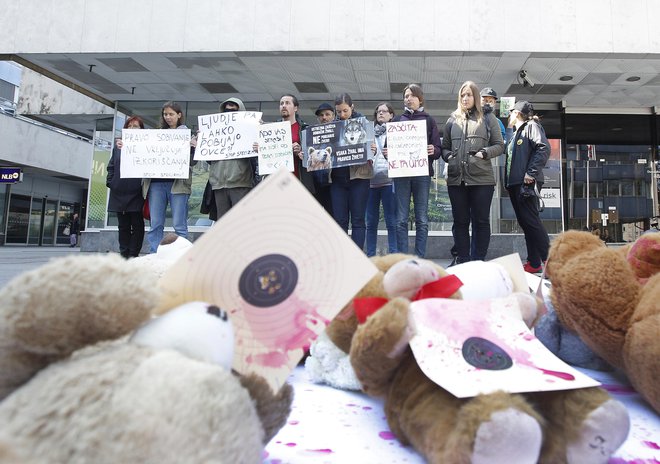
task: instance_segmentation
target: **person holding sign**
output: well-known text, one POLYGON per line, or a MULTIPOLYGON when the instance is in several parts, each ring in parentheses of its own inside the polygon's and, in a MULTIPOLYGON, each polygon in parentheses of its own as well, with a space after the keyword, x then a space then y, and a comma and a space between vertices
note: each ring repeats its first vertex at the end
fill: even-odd
MULTIPOLYGON (((190 143, 191 147, 189 170, 189 175, 187 179, 152 178, 143 179, 142 185, 143 195, 149 203, 150 215, 150 229, 147 235, 151 253, 155 253, 163 238, 167 206, 170 205, 172 214, 172 225, 176 234, 184 238, 188 238, 188 229, 187 225, 188 213, 188 200, 191 193, 193 156, 196 139, 192 138, 190 143)), ((161 111, 160 129, 189 129, 183 122, 184 118, 181 106, 177 102, 169 101, 164 104, 161 111)))
MULTIPOLYGON (((253 161, 256 158, 240 158, 236 159, 232 159, 213 161, 209 161, 209 183, 212 189, 217 209, 217 219, 221 217, 250 192, 254 185, 255 181, 253 161)), ((221 113, 241 111, 245 111, 244 103, 240 99, 232 97, 222 102, 219 109, 221 113)))
MULTIPOLYGON (((331 188, 331 169, 322 169, 311 172, 314 180, 314 185, 315 191, 314 196, 317 200, 332 217, 333 213, 332 211, 331 188)), ((315 112, 316 117, 319 124, 331 123, 335 118, 334 108, 329 104, 324 102, 319 105, 315 112)))
POLYGON ((403 94, 405 112, 394 120, 399 121, 426 121, 426 135, 428 159, 428 172, 421 176, 398 177, 394 179, 394 188, 397 201, 397 250, 402 253, 408 253, 408 225, 411 197, 414 206, 415 226, 415 254, 420 257, 425 257, 428 234, 428 203, 431 181, 434 172, 432 163, 441 156, 440 137, 436 122, 429 114, 424 111, 424 95, 421 87, 417 84, 410 84, 405 87, 403 94))
MULTIPOLYGON (((367 163, 333 168, 331 174, 331 193, 333 216, 336 221, 344 231, 348 232, 349 217, 351 224, 351 237, 353 241, 361 250, 364 246, 366 229, 365 216, 370 184, 370 180, 373 176, 373 160, 369 159, 367 163)), ((355 111, 353 103, 349 94, 343 92, 334 99, 337 120, 346 120, 363 117, 360 113, 355 111)))
POLYGON ((392 120, 394 113, 392 105, 386 102, 380 102, 374 112, 374 122, 375 141, 372 145, 374 156, 374 175, 370 182, 370 186, 367 204, 366 219, 366 254, 370 257, 376 255, 377 235, 380 216, 380 205, 382 200, 384 217, 388 234, 388 253, 397 253, 396 220, 397 205, 394 191, 393 180, 388 177, 388 162, 383 153, 386 142, 386 123, 392 120))
POLYGON ((448 165, 447 184, 454 222, 453 229, 457 254, 456 263, 461 263, 473 260, 484 260, 487 254, 490 238, 490 210, 495 184, 495 179, 491 159, 503 153, 504 144, 497 118, 484 115, 479 94, 479 90, 474 82, 466 81, 461 86, 458 97, 457 108, 452 114, 445 125, 442 146, 442 157, 448 165), (473 226, 474 254, 470 252, 470 235, 469 230, 471 219, 473 226))
POLYGON ((549 245, 549 236, 541 220, 539 210, 539 194, 544 181, 543 169, 546 164, 550 154, 550 147, 544 130, 534 113, 532 104, 526 101, 519 101, 514 106, 509 117, 509 127, 514 127, 514 132, 507 146, 506 153, 505 185, 518 222, 524 232, 527 251, 527 262, 523 265, 525 272, 536 273, 542 272, 542 264, 548 259, 549 245))
MULTIPOLYGON (((121 178, 121 150, 122 140, 118 139, 107 167, 106 185, 110 190, 108 205, 108 212, 116 212, 118 223, 118 238, 120 254, 123 258, 138 257, 143 244, 145 224, 143 214, 144 199, 142 195, 142 180, 138 178, 121 178)), ((123 127, 125 129, 144 129, 143 120, 137 116, 132 116, 127 119, 123 127)))
POLYGON ((293 158, 294 174, 308 190, 311 194, 315 193, 314 181, 312 176, 303 166, 303 154, 301 145, 302 135, 302 131, 308 126, 305 122, 301 120, 298 113, 299 105, 298 99, 293 95, 283 95, 280 100, 280 114, 283 121, 288 121, 291 125, 291 136, 293 151, 293 158))

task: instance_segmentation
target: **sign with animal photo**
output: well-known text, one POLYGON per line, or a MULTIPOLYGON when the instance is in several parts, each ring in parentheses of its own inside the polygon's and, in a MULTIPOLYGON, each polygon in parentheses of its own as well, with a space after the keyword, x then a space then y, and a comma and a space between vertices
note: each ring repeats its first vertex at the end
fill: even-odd
POLYGON ((258 170, 260 175, 264 175, 271 174, 282 168, 290 172, 294 172, 294 164, 291 131, 291 123, 287 121, 259 125, 258 136, 259 149, 258 152, 258 170))
POLYGON ((399 177, 409 177, 429 175, 426 120, 391 122, 386 124, 387 134, 388 175, 390 178, 399 177))
POLYGON ((372 144, 374 140, 373 124, 364 117, 351 119, 311 126, 304 131, 302 144, 304 153, 303 163, 308 171, 314 171, 352 165, 365 164, 370 157, 372 144))
POLYGON ((121 168, 120 174, 121 178, 159 178, 184 179, 189 177, 190 151, 191 133, 189 129, 165 130, 167 129, 123 129, 122 133, 121 168))
POLYGON ((469 397, 501 390, 511 393, 576 389, 600 385, 599 383, 568 365, 554 355, 535 337, 522 320, 520 307, 516 296, 487 300, 469 301, 433 298, 419 300, 411 303, 410 320, 417 331, 409 343, 420 367, 427 377, 459 398, 469 397))
POLYGON ((199 131, 197 137, 197 144, 194 156, 195 160, 211 161, 252 157, 257 155, 253 148, 258 138, 258 130, 262 116, 262 112, 237 111, 198 116, 198 123, 199 131))

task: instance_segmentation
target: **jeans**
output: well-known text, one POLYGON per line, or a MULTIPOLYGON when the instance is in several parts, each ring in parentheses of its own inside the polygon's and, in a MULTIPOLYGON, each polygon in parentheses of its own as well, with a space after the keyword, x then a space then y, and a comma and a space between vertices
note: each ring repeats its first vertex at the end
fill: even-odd
POLYGON ((524 233, 527 251, 527 259, 532 267, 538 268, 541 264, 547 260, 549 248, 549 237, 541 220, 538 207, 538 198, 534 196, 524 198, 520 197, 521 185, 506 187, 518 222, 524 233))
POLYGON ((149 186, 148 197, 150 212, 150 229, 147 234, 151 252, 155 253, 164 235, 164 231, 166 212, 169 203, 172 213, 172 221, 174 230, 177 235, 187 239, 188 237, 187 221, 188 213, 188 194, 172 194, 171 191, 173 181, 159 182, 152 181, 149 186))
POLYGON ((120 253, 124 258, 135 257, 139 256, 140 251, 142 247, 144 236, 144 221, 142 211, 134 212, 116 212, 118 221, 118 237, 120 253))
POLYGON ((370 188, 368 196, 366 215, 366 254, 370 257, 376 255, 377 241, 377 235, 380 216, 380 205, 382 201, 385 222, 388 233, 388 253, 397 253, 396 224, 396 200, 392 184, 380 187, 370 188))
POLYGON ((349 216, 351 224, 351 237, 355 244, 361 249, 364 247, 366 226, 365 221, 367 202, 370 186, 370 179, 353 179, 347 182, 333 182, 331 185, 331 193, 333 216, 335 220, 344 231, 348 232, 349 216))
POLYGON ((428 234, 428 204, 431 181, 430 176, 426 175, 424 176, 395 178, 394 183, 395 195, 397 202, 397 222, 396 226, 397 242, 397 250, 401 253, 408 253, 408 223, 410 211, 410 206, 411 196, 413 202, 415 221, 415 255, 422 258, 425 257, 428 234))
POLYGON ((454 224, 453 232, 458 259, 458 262, 466 262, 472 260, 485 260, 487 254, 490 238, 490 209, 495 185, 475 185, 471 186, 461 185, 459 186, 448 186, 448 192, 451 204, 454 224), (472 239, 474 243, 474 251, 471 255, 470 235, 469 230, 470 222, 472 222, 472 239))

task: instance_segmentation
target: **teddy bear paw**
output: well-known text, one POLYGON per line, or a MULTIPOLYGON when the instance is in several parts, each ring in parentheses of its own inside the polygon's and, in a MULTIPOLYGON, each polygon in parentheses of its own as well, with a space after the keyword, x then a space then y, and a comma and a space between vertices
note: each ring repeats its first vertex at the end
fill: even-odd
POLYGON ((583 424, 577 440, 568 444, 567 449, 567 464, 592 464, 607 463, 610 457, 623 443, 626 439, 630 428, 630 418, 624 405, 618 401, 610 399, 588 415, 583 424))
POLYGON ((542 441, 542 432, 540 424, 532 417, 513 407, 492 413, 490 420, 481 424, 477 430, 471 461, 474 464, 491 464, 495 462, 505 462, 509 464, 533 464, 538 462, 542 441))

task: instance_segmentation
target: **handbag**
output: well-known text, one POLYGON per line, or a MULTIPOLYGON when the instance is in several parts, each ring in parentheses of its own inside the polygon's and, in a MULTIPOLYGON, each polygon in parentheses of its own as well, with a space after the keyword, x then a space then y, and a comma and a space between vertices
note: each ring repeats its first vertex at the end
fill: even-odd
POLYGON ((149 220, 150 220, 150 210, 148 198, 144 201, 142 212, 143 216, 144 219, 149 220))
POLYGON ((63 235, 68 236, 70 235, 70 228, 67 224, 63 230, 63 232, 62 230, 63 235))

